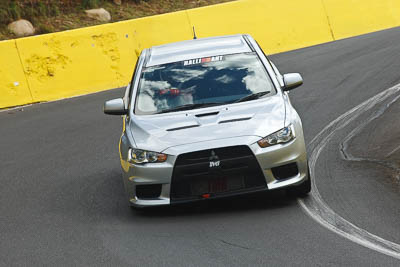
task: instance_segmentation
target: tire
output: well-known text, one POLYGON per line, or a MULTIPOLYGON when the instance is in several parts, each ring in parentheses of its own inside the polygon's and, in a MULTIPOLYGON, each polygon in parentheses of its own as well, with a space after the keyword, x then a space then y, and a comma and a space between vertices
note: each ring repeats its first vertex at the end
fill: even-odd
POLYGON ((308 170, 308 179, 302 183, 298 185, 293 186, 287 189, 286 191, 289 196, 296 197, 303 197, 307 195, 311 190, 311 178, 309 168, 308 170))

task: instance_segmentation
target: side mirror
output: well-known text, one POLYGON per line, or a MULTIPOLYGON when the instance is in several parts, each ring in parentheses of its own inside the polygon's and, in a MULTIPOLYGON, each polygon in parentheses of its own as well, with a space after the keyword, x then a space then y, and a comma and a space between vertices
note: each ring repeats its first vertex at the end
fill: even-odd
POLYGON ((288 73, 290 74, 285 74, 283 75, 284 85, 284 91, 288 91, 298 87, 302 85, 303 84, 303 80, 301 75, 298 73, 288 73))
POLYGON ((127 114, 127 110, 125 109, 125 105, 123 99, 121 98, 116 98, 118 99, 109 100, 104 103, 103 110, 105 114, 112 115, 125 115, 127 114))

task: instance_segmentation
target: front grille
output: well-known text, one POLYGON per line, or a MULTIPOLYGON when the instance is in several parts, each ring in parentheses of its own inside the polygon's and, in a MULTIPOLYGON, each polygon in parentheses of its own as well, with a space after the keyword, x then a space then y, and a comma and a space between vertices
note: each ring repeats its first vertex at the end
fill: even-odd
POLYGON ((265 179, 258 163, 254 155, 248 146, 234 146, 230 147, 218 148, 187 153, 179 155, 175 163, 171 185, 171 202, 175 201, 200 198, 202 194, 211 193, 215 195, 239 191, 250 191, 254 189, 266 187, 265 179))

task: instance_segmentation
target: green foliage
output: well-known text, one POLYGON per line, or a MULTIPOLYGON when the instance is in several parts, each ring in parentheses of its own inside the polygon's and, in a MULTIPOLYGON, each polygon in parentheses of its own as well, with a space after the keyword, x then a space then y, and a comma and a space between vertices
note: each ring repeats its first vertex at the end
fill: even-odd
POLYGON ((4 1, 0 1, 0 23, 8 23, 12 21, 13 20, 20 18, 21 12, 20 8, 15 1, 10 1, 6 0, 4 1))
POLYGON ((103 1, 101 0, 82 0, 81 2, 81 6, 84 8, 94 8, 99 6, 103 1))
POLYGON ((9 3, 8 15, 13 18, 15 19, 19 18, 20 14, 21 11, 19 6, 13 1, 9 3))
POLYGON ((38 24, 36 30, 37 28, 37 33, 41 34, 50 33, 54 32, 54 28, 51 27, 51 26, 44 24, 40 24, 42 23, 38 24))

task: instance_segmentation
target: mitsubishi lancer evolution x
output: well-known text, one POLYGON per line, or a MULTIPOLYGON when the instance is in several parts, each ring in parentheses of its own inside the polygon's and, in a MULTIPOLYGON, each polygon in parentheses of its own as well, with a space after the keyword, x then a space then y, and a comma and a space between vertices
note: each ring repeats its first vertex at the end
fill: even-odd
POLYGON ((103 108, 106 114, 123 115, 123 130, 119 145, 119 151, 124 184, 130 205, 136 207, 147 207, 239 195, 247 193, 285 188, 290 195, 303 196, 311 190, 311 185, 301 119, 289 100, 288 91, 304 83, 299 73, 281 75, 276 67, 265 55, 255 40, 250 35, 233 35, 184 41, 144 49, 137 61, 133 77, 123 98, 106 101, 103 108))

